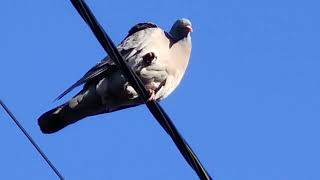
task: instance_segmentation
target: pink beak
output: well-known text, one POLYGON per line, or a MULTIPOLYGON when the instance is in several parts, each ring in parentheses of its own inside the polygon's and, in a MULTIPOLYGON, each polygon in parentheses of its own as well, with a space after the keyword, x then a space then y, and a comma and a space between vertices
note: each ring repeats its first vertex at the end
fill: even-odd
POLYGON ((189 32, 193 32, 193 30, 191 26, 190 25, 186 25, 188 26, 184 26, 188 29, 189 32))

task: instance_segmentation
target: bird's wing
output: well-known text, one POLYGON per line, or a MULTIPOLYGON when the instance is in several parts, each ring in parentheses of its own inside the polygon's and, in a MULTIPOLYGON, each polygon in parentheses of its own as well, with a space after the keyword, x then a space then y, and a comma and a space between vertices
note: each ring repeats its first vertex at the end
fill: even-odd
MULTIPOLYGON (((119 51, 127 62, 135 60, 131 57, 135 55, 139 52, 141 52, 141 48, 143 48, 147 41, 149 36, 154 30, 157 26, 152 23, 139 23, 131 28, 128 33, 128 34, 118 47, 119 51)), ((60 99, 70 92, 75 88, 83 84, 88 85, 97 81, 118 69, 115 63, 107 57, 99 63, 93 67, 79 80, 67 89, 61 94, 56 98, 56 101, 60 99)))

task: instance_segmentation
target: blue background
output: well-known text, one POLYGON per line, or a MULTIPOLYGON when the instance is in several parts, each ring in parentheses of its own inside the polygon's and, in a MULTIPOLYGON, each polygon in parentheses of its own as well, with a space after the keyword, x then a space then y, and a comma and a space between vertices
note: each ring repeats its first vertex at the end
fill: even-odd
MULTIPOLYGON (((149 1, 145 0, 125 1, 97 1, 89 0, 89 5, 114 41, 119 43, 132 25, 139 22, 152 21, 167 30, 178 17, 189 17, 193 23, 193 51, 188 70, 179 88, 168 98, 161 103, 214 179, 237 180, 319 180, 320 150, 319 140, 320 94, 319 11, 319 1, 277 0, 262 1, 248 0, 195 0, 191 1, 179 0, 167 0, 149 1)), ((52 1, 35 0, 31 1, 3 0, 0 9, 0 97, 4 100, 24 126, 28 130, 58 168, 67 179, 158 179, 174 180, 181 179, 192 180, 197 178, 178 151, 173 143, 144 106, 89 118, 75 124, 54 135, 42 135, 36 121, 39 115, 68 99, 71 95, 59 102, 52 103, 53 99, 66 88, 81 77, 88 69, 104 57, 105 53, 87 26, 76 12, 69 1, 52 1)), ((58 179, 55 175, 4 112, 0 109, 0 179, 58 179)))

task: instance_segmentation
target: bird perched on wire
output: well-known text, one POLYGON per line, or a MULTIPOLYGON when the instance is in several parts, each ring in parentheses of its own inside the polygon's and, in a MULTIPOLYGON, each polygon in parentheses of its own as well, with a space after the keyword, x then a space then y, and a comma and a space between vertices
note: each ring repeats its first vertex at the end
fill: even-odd
MULTIPOLYGON (((158 101, 167 97, 179 84, 186 70, 189 60, 191 52, 191 38, 192 26, 190 20, 183 18, 176 21, 169 32, 166 32, 153 23, 140 23, 134 26, 130 29, 128 34, 118 47, 118 50, 123 57, 127 64, 138 76, 142 81, 150 95, 149 100, 154 100, 158 101)), ((107 57, 93 67, 78 81, 56 98, 60 99, 76 87, 84 84, 83 89, 69 101, 45 113, 39 117, 38 123, 42 132, 47 134, 56 132, 69 125, 83 118, 103 113, 107 113, 139 105, 143 103, 143 101, 124 76, 122 72, 112 59, 107 57)))

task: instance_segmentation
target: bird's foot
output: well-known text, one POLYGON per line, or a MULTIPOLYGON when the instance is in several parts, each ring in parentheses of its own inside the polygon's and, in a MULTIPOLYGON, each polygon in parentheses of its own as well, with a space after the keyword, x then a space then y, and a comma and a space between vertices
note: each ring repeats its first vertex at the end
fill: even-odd
POLYGON ((156 57, 155 53, 151 52, 148 53, 143 56, 143 62, 148 65, 150 65, 156 58, 157 60, 157 55, 156 57))
POLYGON ((156 98, 155 91, 156 90, 148 89, 149 95, 148 101, 153 101, 154 100, 155 102, 156 98))
POLYGON ((138 95, 136 91, 135 91, 133 87, 127 84, 125 87, 126 94, 128 95, 129 99, 134 99, 138 97, 138 95))

